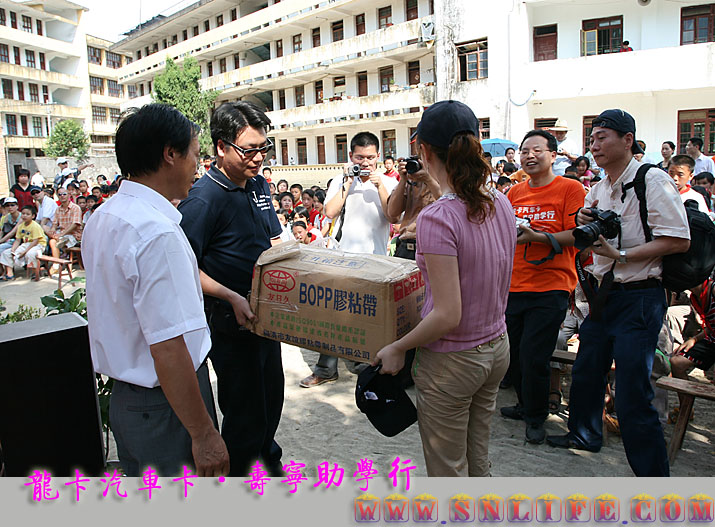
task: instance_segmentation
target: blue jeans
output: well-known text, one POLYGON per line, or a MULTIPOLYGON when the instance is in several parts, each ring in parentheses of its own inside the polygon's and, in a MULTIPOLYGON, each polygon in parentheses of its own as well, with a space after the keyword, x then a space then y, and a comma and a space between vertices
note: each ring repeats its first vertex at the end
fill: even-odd
POLYGON ((600 321, 594 321, 589 315, 580 328, 580 346, 573 369, 569 403, 570 413, 568 426, 571 438, 585 446, 596 449, 602 447, 602 415, 607 375, 615 359, 616 395, 615 405, 628 462, 636 476, 669 476, 669 468, 665 440, 657 412, 651 404, 654 394, 650 381, 651 372, 658 336, 667 306, 663 288, 629 290, 613 290, 609 293, 600 321))

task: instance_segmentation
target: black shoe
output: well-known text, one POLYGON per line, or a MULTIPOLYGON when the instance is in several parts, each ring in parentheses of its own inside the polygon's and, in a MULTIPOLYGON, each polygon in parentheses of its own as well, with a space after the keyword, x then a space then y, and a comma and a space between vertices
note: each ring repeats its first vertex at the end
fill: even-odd
POLYGON ((596 453, 600 451, 600 447, 594 448, 583 445, 575 440, 568 434, 562 435, 550 435, 546 437, 546 443, 553 447, 560 448, 582 450, 596 453))
POLYGON ((534 444, 543 444, 546 438, 546 434, 543 423, 540 423, 536 425, 531 424, 527 424, 526 427, 525 438, 527 442, 534 444))
POLYGON ((523 411, 523 406, 516 404, 518 405, 505 407, 500 408, 500 411, 503 416, 510 419, 519 420, 524 420, 523 411))

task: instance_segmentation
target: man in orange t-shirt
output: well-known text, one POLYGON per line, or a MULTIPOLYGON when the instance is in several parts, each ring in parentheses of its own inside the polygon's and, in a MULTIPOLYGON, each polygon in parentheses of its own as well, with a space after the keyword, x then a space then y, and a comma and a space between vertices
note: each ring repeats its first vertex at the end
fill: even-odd
POLYGON ((507 195, 518 218, 529 219, 531 227, 520 227, 506 314, 506 319, 511 351, 510 379, 515 387, 519 401, 516 406, 500 408, 503 416, 514 419, 523 419, 526 423, 526 441, 539 444, 545 441, 544 423, 548 415, 549 382, 550 378, 549 362, 557 341, 559 329, 566 315, 569 294, 576 287, 577 277, 574 262, 576 252, 572 232, 575 215, 584 203, 585 191, 580 182, 554 175, 552 165, 556 157, 557 142, 554 136, 544 130, 534 130, 526 134, 520 148, 521 165, 530 179, 511 187, 507 195))

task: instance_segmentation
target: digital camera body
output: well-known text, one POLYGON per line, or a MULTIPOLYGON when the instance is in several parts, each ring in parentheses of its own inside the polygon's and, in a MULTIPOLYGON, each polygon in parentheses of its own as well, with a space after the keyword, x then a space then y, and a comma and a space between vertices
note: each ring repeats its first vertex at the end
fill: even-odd
POLYGON ((601 234, 607 239, 611 239, 615 238, 619 235, 621 228, 621 220, 619 215, 613 211, 607 210, 602 210, 595 207, 590 207, 590 214, 595 219, 591 222, 577 227, 572 231, 575 239, 575 247, 580 250, 584 250, 594 244, 598 239, 601 234))

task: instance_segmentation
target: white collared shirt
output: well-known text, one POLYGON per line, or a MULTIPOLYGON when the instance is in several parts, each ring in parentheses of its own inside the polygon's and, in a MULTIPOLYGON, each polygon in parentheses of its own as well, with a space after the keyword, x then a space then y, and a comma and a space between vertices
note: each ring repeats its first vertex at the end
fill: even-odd
POLYGON ((51 228, 54 222, 55 213, 58 207, 57 203, 52 199, 46 195, 41 203, 37 208, 37 213, 36 222, 41 223, 43 219, 47 218, 48 220, 47 227, 51 228))
POLYGON ((704 172, 709 172, 715 175, 715 164, 711 158, 701 153, 699 157, 695 161, 695 168, 693 174, 694 175, 704 172))
MULTIPOLYGON (((620 248, 626 250, 646 243, 640 216, 639 202, 633 189, 627 190, 624 201, 622 197, 622 185, 633 180, 641 163, 632 158, 620 177, 612 185, 609 178, 605 177, 594 185, 585 199, 585 207, 589 208, 594 201, 598 199, 598 208, 602 210, 612 210, 621 216, 622 243, 620 248)), ((685 209, 673 179, 660 169, 653 167, 646 174, 646 200, 648 211, 648 223, 654 239, 661 236, 690 239, 690 233, 685 209)), ((631 282, 644 280, 650 278, 662 278, 662 257, 653 257, 646 260, 616 264, 614 270, 614 281, 619 282, 631 282)), ((600 282, 613 264, 612 259, 594 254, 593 274, 600 282)), ((618 247, 618 238, 607 240, 614 247, 618 247)))
POLYGON ((195 369, 201 365, 211 346, 210 336, 203 308, 203 298, 196 259, 187 239, 179 224, 182 216, 163 196, 146 186, 132 181, 124 181, 117 194, 94 212, 87 222, 82 238, 82 256, 86 271, 87 304, 91 352, 95 370, 116 379, 150 388, 159 384, 149 346, 183 335, 195 369))

